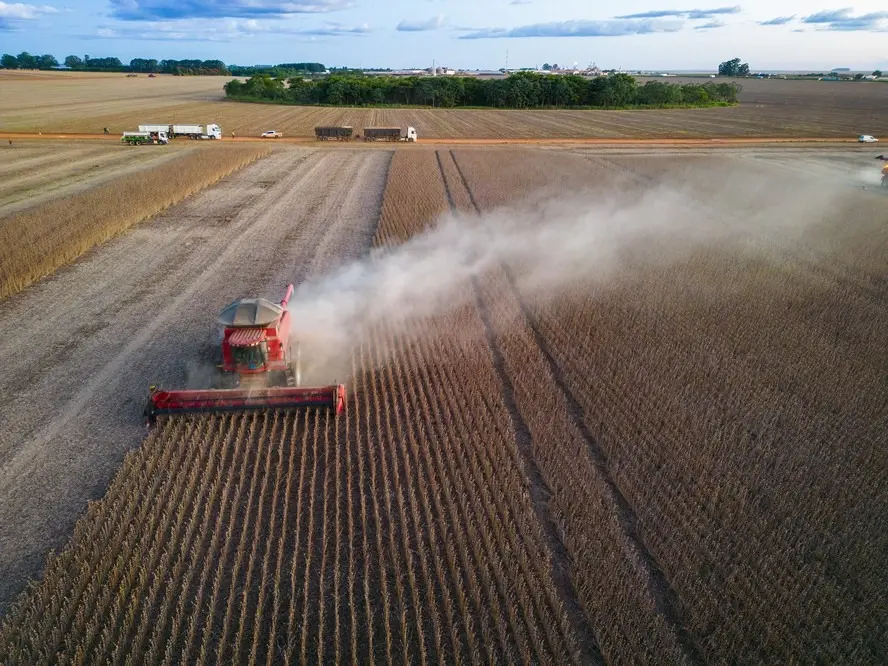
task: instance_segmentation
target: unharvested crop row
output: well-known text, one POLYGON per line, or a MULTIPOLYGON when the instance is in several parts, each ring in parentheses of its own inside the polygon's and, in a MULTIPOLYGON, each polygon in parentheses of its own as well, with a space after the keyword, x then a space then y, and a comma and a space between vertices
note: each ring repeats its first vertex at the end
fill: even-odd
MULTIPOLYGON (((880 563, 886 544, 878 526, 888 487, 882 438, 886 429, 881 342, 888 327, 883 302, 867 283, 847 279, 856 274, 854 264, 840 265, 836 257, 853 258, 837 244, 837 251, 813 269, 806 261, 776 265, 767 259, 707 250, 676 266, 646 271, 619 286, 577 287, 563 297, 530 299, 525 317, 550 355, 565 393, 613 472, 613 480, 634 510, 645 543, 678 594, 689 635, 705 659, 802 659, 815 655, 832 661, 883 662, 888 616, 878 590, 887 584, 880 563)), ((483 209, 507 201, 493 171, 507 184, 517 176, 506 160, 479 160, 467 152, 458 155, 483 209)), ((526 182, 548 183, 544 164, 519 169, 526 182)), ((856 223, 842 237, 860 232, 856 223)))
MULTIPOLYGON (((623 659, 664 660, 678 663, 697 659, 695 647, 684 635, 676 605, 645 545, 632 528, 633 515, 602 461, 591 452, 586 430, 574 420, 573 407, 561 386, 557 368, 551 367, 526 317, 523 303, 517 298, 506 267, 496 267, 477 281, 478 306, 488 322, 488 342, 498 355, 503 388, 513 402, 513 426, 519 439, 526 428, 527 458, 549 498, 549 517, 557 534, 561 534, 577 601, 588 619, 590 632, 594 632, 606 660, 617 661, 623 659)), ((454 201, 466 212, 478 212, 462 168, 449 151, 440 157, 454 201)))
MULTIPOLYGON (((452 663, 457 662, 560 663, 585 662, 596 652, 580 641, 553 579, 553 558, 535 512, 488 351, 462 345, 461 338, 433 334, 437 330, 483 335, 477 311, 471 305, 425 321, 388 320, 369 333, 354 354, 348 413, 339 419, 319 413, 179 418, 166 420, 126 462, 102 501, 92 504, 65 550, 51 559, 44 578, 26 593, 0 629, 0 660, 5 663, 96 662, 174 663, 315 661, 319 662, 452 663)), ((437 202, 415 215, 398 217, 396 206, 384 206, 376 243, 383 246, 419 229, 441 209, 437 202)), ((392 181, 384 196, 397 200, 409 192, 392 181)))
POLYGON ((51 201, 34 209, 0 219, 0 299, 20 290, 80 256, 96 245, 207 186, 264 155, 267 148, 237 146, 219 150, 199 150, 187 153, 177 160, 126 176, 70 196, 51 201))

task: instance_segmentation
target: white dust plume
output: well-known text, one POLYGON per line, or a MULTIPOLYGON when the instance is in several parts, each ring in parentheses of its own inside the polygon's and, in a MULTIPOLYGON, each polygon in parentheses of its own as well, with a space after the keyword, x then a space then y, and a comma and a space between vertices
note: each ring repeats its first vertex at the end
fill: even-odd
POLYGON ((804 181, 779 183, 771 179, 734 178, 724 180, 725 193, 707 191, 704 204, 695 190, 682 191, 660 186, 635 194, 587 194, 541 199, 479 215, 444 215, 430 229, 395 247, 384 249, 299 286, 290 303, 297 338, 301 340, 304 375, 310 381, 327 381, 349 375, 352 350, 382 320, 396 333, 418 319, 452 310, 471 298, 470 279, 482 280, 493 267, 509 266, 523 295, 537 299, 559 294, 576 285, 609 279, 633 266, 670 264, 710 244, 722 249, 759 247, 761 240, 780 245, 796 243, 816 211, 823 215, 836 193, 804 181), (717 206, 726 205, 722 216, 717 206))

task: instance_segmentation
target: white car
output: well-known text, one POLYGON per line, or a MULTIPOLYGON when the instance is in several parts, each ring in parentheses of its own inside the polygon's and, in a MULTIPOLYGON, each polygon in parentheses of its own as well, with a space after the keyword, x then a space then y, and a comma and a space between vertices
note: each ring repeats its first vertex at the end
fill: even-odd
POLYGON ((262 133, 260 138, 279 138, 283 136, 279 131, 270 130, 262 133))
POLYGON ((862 143, 871 143, 878 142, 878 139, 870 135, 861 135, 858 137, 858 141, 862 143))

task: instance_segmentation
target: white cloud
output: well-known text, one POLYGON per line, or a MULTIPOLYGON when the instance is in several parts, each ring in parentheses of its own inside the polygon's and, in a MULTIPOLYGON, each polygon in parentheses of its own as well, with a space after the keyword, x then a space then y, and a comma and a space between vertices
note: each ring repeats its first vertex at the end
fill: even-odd
POLYGON ((45 5, 35 5, 20 3, 7 3, 0 1, 0 19, 15 20, 24 20, 35 19, 44 15, 58 13, 57 9, 53 7, 45 5))
POLYGON ((145 41, 198 41, 229 42, 251 38, 261 35, 287 35, 309 39, 328 36, 362 36, 373 31, 367 24, 352 25, 330 22, 318 27, 308 28, 294 28, 277 21, 264 21, 253 19, 230 18, 213 20, 197 19, 182 19, 174 21, 127 23, 100 26, 91 37, 101 39, 123 39, 145 41))
POLYGON ((612 20, 579 20, 533 24, 509 29, 501 28, 489 28, 477 30, 461 36, 460 39, 472 40, 479 39, 512 38, 591 37, 614 37, 679 31, 682 27, 682 22, 669 20, 626 20, 614 19, 612 20))
POLYGON ((397 31, 406 32, 432 31, 439 29, 445 25, 446 21, 446 17, 441 15, 425 20, 402 20, 396 27, 397 31))

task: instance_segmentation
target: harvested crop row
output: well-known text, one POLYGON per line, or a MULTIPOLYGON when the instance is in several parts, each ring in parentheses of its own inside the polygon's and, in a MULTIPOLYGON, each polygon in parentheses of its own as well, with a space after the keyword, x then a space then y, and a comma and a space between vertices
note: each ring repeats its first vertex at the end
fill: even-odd
POLYGON ((237 146, 219 150, 199 150, 188 153, 178 159, 70 196, 49 202, 37 208, 3 218, 0 222, 0 299, 9 296, 77 258, 96 245, 209 185, 267 153, 266 147, 237 146))

